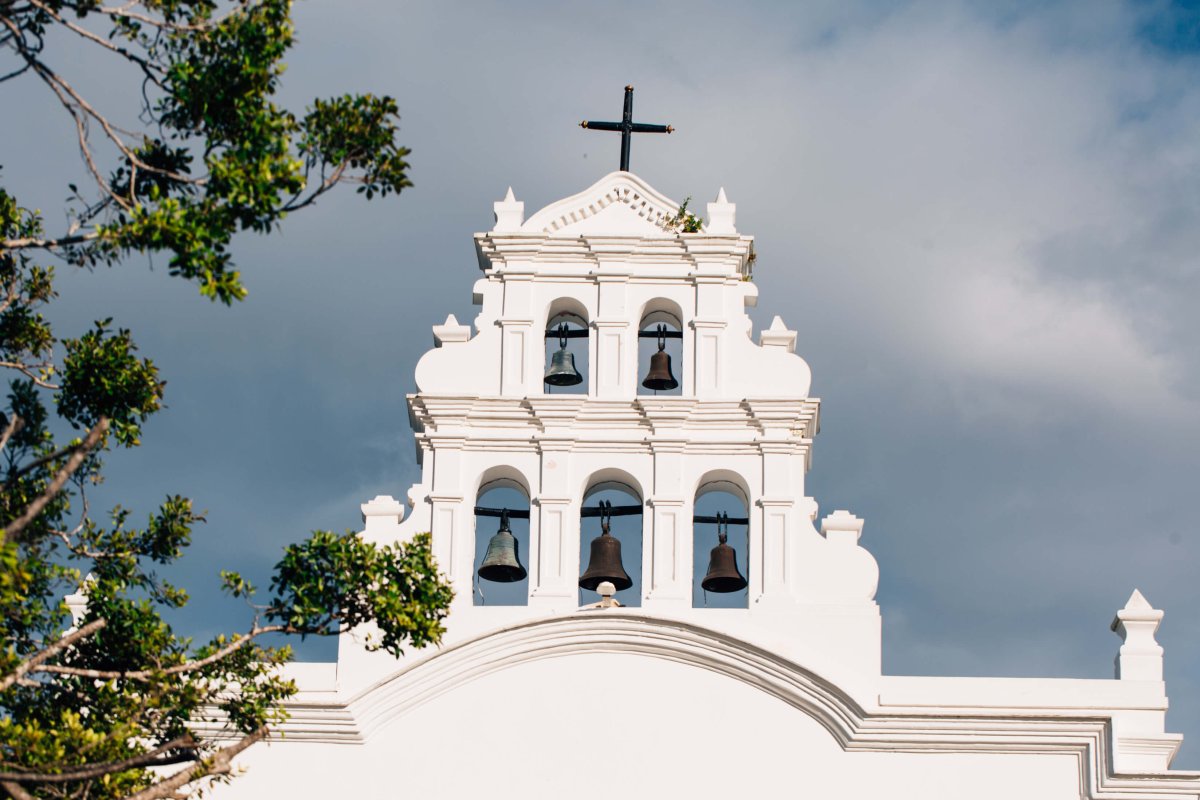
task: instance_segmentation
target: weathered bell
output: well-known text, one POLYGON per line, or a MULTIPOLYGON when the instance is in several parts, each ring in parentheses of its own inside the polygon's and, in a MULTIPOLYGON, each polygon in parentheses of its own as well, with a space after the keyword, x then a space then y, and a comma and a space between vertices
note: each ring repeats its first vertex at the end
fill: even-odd
POLYGON ((659 325, 657 329, 658 337, 658 350, 651 356, 649 370, 642 384, 645 388, 656 391, 671 390, 680 386, 672 373, 670 355, 665 352, 665 343, 666 325, 659 325))
POLYGON ((679 385, 672 373, 670 355, 660 349, 651 356, 649 370, 642 384, 645 388, 657 391, 676 389, 679 385))
POLYGON ((618 591, 630 588, 633 582, 624 569, 622 563, 620 542, 610 534, 606 524, 601 534, 592 540, 589 566, 579 580, 579 587, 595 592, 599 584, 605 581, 611 581, 618 591))
POLYGON ((564 346, 552 354, 550 365, 544 377, 545 383, 555 386, 573 386, 582 382, 583 378, 575 367, 573 355, 564 346))
POLYGON ((509 527, 507 509, 501 513, 500 529, 490 540, 483 560, 477 572, 480 578, 493 582, 508 583, 523 580, 527 573, 519 560, 518 544, 509 527))
POLYGON ((744 589, 747 585, 747 580, 740 574, 736 562, 736 553, 733 547, 727 544, 727 534, 719 533, 719 544, 712 549, 710 556, 710 562, 707 573, 702 582, 702 588, 706 591, 717 593, 729 593, 744 589))

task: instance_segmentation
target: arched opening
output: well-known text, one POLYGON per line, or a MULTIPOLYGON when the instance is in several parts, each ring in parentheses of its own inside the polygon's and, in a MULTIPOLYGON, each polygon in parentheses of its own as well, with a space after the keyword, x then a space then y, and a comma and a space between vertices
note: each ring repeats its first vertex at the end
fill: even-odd
POLYGON ((664 300, 649 302, 643 311, 638 330, 638 360, 639 368, 637 394, 642 395, 681 395, 683 382, 682 371, 684 365, 683 352, 683 331, 682 316, 677 305, 664 300))
POLYGON ((547 317, 544 354, 545 371, 543 383, 544 391, 549 394, 587 394, 589 385, 590 365, 589 328, 585 308, 577 302, 569 299, 562 299, 552 304, 547 317))
POLYGON ((693 508, 693 608, 746 608, 748 604, 748 590, 749 496, 743 482, 736 475, 720 472, 707 474, 698 487, 693 508))
POLYGON ((529 494, 522 480, 507 470, 500 469, 484 476, 476 496, 475 515, 475 543, 473 589, 473 605, 500 606, 519 606, 528 604, 528 589, 529 519, 530 509, 529 494))
POLYGON ((618 588, 615 597, 623 606, 641 606, 642 578, 643 503, 640 490, 632 479, 623 474, 596 475, 582 496, 580 545, 581 583, 578 600, 582 606, 601 600, 595 585, 602 579, 609 579, 618 588), (620 546, 597 542, 602 539, 615 540, 620 546))

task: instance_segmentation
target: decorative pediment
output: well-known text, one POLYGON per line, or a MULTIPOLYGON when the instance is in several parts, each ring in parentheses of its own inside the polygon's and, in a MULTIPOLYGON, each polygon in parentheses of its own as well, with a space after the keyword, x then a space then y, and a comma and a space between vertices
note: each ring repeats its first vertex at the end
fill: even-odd
POLYGON ((540 210, 522 224, 519 230, 524 233, 629 235, 633 236, 674 235, 674 231, 664 229, 664 223, 676 214, 680 204, 663 195, 633 173, 617 171, 610 173, 582 192, 555 202, 540 210))

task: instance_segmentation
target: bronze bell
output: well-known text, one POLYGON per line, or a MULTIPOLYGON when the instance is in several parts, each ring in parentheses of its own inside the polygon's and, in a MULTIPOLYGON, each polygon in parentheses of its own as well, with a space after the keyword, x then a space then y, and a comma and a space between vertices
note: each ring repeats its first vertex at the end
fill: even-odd
POLYGON ((573 386, 582 382, 583 378, 575 367, 573 355, 566 350, 566 326, 564 322, 558 328, 560 347, 552 356, 550 365, 544 377, 544 382, 553 386, 573 386))
POLYGON ((672 374, 670 355, 665 352, 665 339, 666 325, 659 325, 657 331, 659 335, 658 342, 658 351, 651 355, 649 370, 642 384, 646 388, 656 391, 671 390, 677 388, 679 384, 672 374))
MULTIPOLYGON (((702 582, 702 588, 706 591, 717 593, 730 593, 744 589, 747 585, 747 580, 740 574, 736 562, 736 552, 733 547, 727 544, 727 531, 721 529, 722 523, 718 522, 718 545, 712 549, 707 573, 702 582)), ((728 523, 724 523, 727 529, 728 523)))
POLYGON ((527 574, 519 559, 518 544, 509 527, 508 512, 505 508, 501 514, 501 520, 499 530, 490 540, 483 560, 477 572, 480 578, 493 582, 508 583, 523 580, 527 574))
POLYGON ((630 588, 633 582, 623 567, 621 556, 621 544, 610 532, 609 517, 603 514, 606 507, 611 507, 611 503, 601 503, 602 517, 602 533, 591 541, 591 550, 588 568, 578 581, 580 587, 594 592, 603 581, 610 581, 618 591, 630 588))

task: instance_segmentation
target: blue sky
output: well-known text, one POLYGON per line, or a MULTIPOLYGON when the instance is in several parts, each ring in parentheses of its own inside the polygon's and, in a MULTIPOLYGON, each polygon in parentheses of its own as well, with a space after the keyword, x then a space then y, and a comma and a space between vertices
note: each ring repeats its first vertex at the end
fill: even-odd
MULTIPOLYGON (((282 100, 299 109, 311 97, 365 90, 398 97, 416 185, 397 199, 370 203, 343 191, 266 238, 243 237, 235 254, 252 293, 233 310, 208 304, 188 285, 141 263, 64 276, 56 320, 65 335, 105 315, 130 328, 167 376, 169 410, 149 425, 141 452, 113 456, 107 495, 142 512, 173 491, 192 495, 209 518, 179 575, 196 599, 182 623, 201 635, 245 625, 244 610, 216 593, 220 567, 264 576, 283 545, 313 528, 357 528, 359 503, 379 493, 402 497, 417 474, 404 400, 416 362, 447 313, 473 320, 470 296, 477 269, 470 233, 491 227, 491 205, 510 185, 529 211, 581 189, 617 165, 617 137, 579 130, 577 122, 618 115, 624 84, 637 86, 636 117, 677 127, 674 135, 640 137, 633 145, 633 169, 666 195, 703 204, 723 186, 738 209, 738 229, 756 236, 759 328, 778 313, 795 330, 824 407, 809 485, 824 513, 844 507, 867 520, 862 542, 879 561, 887 673, 1109 677, 1119 641, 1107 626, 1135 586, 1167 614, 1160 633, 1172 706, 1167 727, 1189 737, 1176 766, 1200 768, 1200 505, 1200 345, 1195 310, 1200 297, 1200 15, 1194 3, 841 3, 781 4, 305 3, 296 6, 299 43, 290 61, 282 100)), ((6 108, 21 110, 0 131, 4 185, 61 221, 67 183, 81 174, 70 127, 39 86, 6 84, 6 108)), ((129 85, 70 50, 54 63, 102 102, 135 114, 129 85)))

